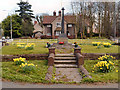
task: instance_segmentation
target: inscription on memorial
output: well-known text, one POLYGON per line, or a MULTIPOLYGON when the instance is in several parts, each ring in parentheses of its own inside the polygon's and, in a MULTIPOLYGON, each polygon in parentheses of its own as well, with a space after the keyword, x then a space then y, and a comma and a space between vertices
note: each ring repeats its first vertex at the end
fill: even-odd
POLYGON ((60 42, 64 42, 65 44, 68 43, 68 38, 64 37, 58 37, 58 44, 60 42))

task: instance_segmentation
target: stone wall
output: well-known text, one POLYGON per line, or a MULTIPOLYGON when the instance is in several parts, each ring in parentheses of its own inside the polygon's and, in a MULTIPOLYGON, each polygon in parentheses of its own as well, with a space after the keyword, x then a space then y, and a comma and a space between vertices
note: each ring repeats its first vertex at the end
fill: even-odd
MULTIPOLYGON (((28 60, 47 60, 48 58, 48 54, 25 54, 23 55, 1 55, 0 57, 0 61, 12 61, 14 57, 15 58, 20 57, 24 57, 28 60)), ((106 54, 103 53, 82 53, 83 57, 84 55, 84 60, 94 60, 99 59, 97 58, 106 54)), ((117 58, 115 59, 120 59, 120 53, 111 53, 108 55, 111 55, 115 57, 117 58)))
MULTIPOLYGON (((105 55, 105 53, 82 53, 82 55, 83 55, 85 60, 95 60, 99 58, 101 56, 105 55)), ((120 53, 108 53, 110 54, 106 53, 106 55, 111 55, 115 57, 117 58, 115 59, 120 59, 120 53)))
POLYGON ((12 61, 13 59, 14 58, 23 57, 27 59, 28 60, 47 60, 48 58, 48 54, 25 54, 23 55, 4 55, 0 56, 0 58, 1 56, 0 61, 12 61))

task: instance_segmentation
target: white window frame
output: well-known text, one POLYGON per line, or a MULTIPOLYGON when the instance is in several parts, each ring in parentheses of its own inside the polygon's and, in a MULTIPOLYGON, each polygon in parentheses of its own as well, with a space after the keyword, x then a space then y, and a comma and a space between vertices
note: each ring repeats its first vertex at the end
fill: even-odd
POLYGON ((47 25, 47 27, 51 27, 51 25, 47 25))
POLYGON ((56 31, 55 35, 58 36, 61 34, 61 31, 56 31))
POLYGON ((68 24, 68 27, 72 27, 72 24, 68 24))
POLYGON ((61 22, 56 22, 56 27, 61 27, 61 22))

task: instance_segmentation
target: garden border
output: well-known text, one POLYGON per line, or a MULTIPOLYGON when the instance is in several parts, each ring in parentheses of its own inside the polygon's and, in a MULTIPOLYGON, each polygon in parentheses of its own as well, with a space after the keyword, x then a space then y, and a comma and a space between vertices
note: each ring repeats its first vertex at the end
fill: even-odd
MULTIPOLYGON (((0 55, 0 61, 12 61, 13 59, 14 58, 23 57, 27 59, 28 60, 47 60, 49 55, 47 54, 23 54, 19 55, 0 55)), ((98 59, 98 57, 105 55, 105 53, 82 53, 83 57, 84 55, 84 60, 94 60, 98 59)), ((120 59, 120 53, 106 53, 106 56, 107 55, 111 55, 115 57, 117 58, 115 59, 120 59)))

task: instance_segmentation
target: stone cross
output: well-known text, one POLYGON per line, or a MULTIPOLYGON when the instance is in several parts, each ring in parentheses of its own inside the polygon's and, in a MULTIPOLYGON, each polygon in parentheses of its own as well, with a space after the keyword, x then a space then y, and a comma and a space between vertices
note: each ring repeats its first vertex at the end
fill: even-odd
POLYGON ((61 29, 61 33, 64 33, 64 9, 65 11, 64 7, 60 10, 62 10, 62 19, 61 24, 62 28, 61 29))

